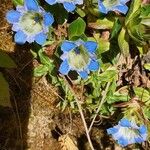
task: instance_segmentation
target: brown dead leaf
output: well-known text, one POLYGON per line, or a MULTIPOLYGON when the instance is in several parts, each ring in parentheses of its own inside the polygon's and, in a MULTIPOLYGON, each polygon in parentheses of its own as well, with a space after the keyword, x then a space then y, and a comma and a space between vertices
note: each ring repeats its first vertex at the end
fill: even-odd
POLYGON ((72 137, 67 134, 65 135, 60 136, 58 142, 59 140, 62 149, 60 150, 78 150, 77 144, 76 144, 75 140, 72 139, 74 138, 70 138, 72 137))

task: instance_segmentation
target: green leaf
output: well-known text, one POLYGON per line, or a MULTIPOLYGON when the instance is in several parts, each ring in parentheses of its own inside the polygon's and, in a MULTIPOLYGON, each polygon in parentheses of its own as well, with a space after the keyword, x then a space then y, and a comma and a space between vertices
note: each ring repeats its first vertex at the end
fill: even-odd
POLYGON ((145 65, 144 63, 144 67, 145 69, 150 71, 150 63, 146 63, 145 65))
POLYGON ((150 14, 150 4, 147 4, 143 6, 142 5, 140 18, 142 18, 146 16, 149 16, 150 14))
POLYGON ((48 68, 52 66, 53 64, 53 60, 50 59, 43 51, 43 49, 40 49, 38 53, 40 60, 40 61, 42 64, 47 66, 48 68))
POLYGON ((129 55, 129 46, 128 42, 130 42, 128 40, 129 38, 127 34, 126 35, 126 31, 123 27, 118 37, 118 44, 123 55, 126 57, 129 55))
POLYGON ((98 51, 97 49, 98 55, 109 50, 110 48, 110 42, 109 41, 102 38, 99 38, 97 42, 98 42, 98 51))
POLYGON ((144 110, 144 114, 148 117, 146 118, 150 119, 150 108, 149 107, 145 107, 144 110))
POLYGON ((150 93, 145 89, 141 87, 134 87, 134 91, 136 95, 137 96, 138 96, 140 100, 145 101, 143 102, 150 100, 150 93))
POLYGON ((146 26, 150 27, 150 17, 145 17, 147 18, 142 18, 141 24, 145 25, 146 26))
POLYGON ((125 25, 126 25, 131 21, 133 17, 135 12, 140 9, 141 5, 141 0, 132 0, 132 3, 131 3, 129 11, 125 20, 125 25))
POLYGON ((0 105, 6 107, 12 107, 11 104, 10 99, 9 86, 7 82, 3 76, 1 72, 0 74, 0 105))
POLYGON ((78 8, 77 7, 76 11, 81 17, 85 17, 85 13, 82 9, 78 8))
POLYGON ((120 30, 122 25, 121 24, 119 20, 120 19, 116 19, 113 26, 111 34, 111 39, 115 37, 118 33, 120 30))
POLYGON ((16 68, 17 67, 15 63, 10 57, 10 56, 1 50, 0 51, 0 67, 7 68, 16 68))
POLYGON ((83 19, 79 17, 79 18, 72 22, 69 27, 68 29, 69 39, 70 39, 77 36, 78 37, 84 34, 85 28, 86 28, 86 24, 83 19))
POLYGON ((139 45, 145 45, 146 43, 144 39, 144 31, 145 33, 144 29, 145 30, 143 25, 141 25, 141 18, 139 18, 140 14, 140 9, 136 11, 132 16, 132 18, 129 22, 127 26, 127 29, 129 34, 134 41, 139 45))
POLYGON ((113 27, 114 21, 110 20, 106 18, 102 19, 96 19, 98 20, 94 23, 89 23, 88 26, 93 28, 96 29, 111 29, 113 27))
POLYGON ((30 49, 31 55, 32 53, 33 58, 37 58, 37 53, 35 51, 31 50, 30 49))
POLYGON ((37 66, 34 70, 34 75, 35 77, 39 77, 47 74, 49 69, 46 65, 41 65, 37 66))
POLYGON ((16 6, 19 5, 23 5, 24 4, 24 0, 13 0, 13 4, 16 6))
POLYGON ((117 79, 117 70, 112 68, 107 69, 105 72, 104 72, 99 75, 99 81, 110 82, 111 82, 115 79, 117 79))
POLYGON ((125 102, 129 100, 129 97, 127 93, 121 94, 119 92, 115 92, 112 96, 109 96, 108 100, 107 98, 107 103, 110 104, 117 102, 125 102))

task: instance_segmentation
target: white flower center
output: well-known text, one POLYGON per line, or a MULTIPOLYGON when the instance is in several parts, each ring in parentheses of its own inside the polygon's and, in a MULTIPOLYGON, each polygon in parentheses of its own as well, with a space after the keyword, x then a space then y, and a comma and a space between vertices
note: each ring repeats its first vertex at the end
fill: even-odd
POLYGON ((83 46, 79 46, 79 47, 74 49, 69 52, 68 57, 68 62, 70 66, 74 69, 78 70, 82 70, 86 67, 89 62, 89 55, 87 51, 83 46))
POLYGON ((119 4, 119 0, 104 0, 103 3, 106 8, 110 8, 119 4))
POLYGON ((34 35, 40 32, 41 30, 42 32, 42 19, 43 21, 42 15, 36 12, 28 12, 24 14, 21 18, 19 22, 22 29, 27 35, 34 35))
POLYGON ((127 140, 131 142, 137 137, 139 137, 139 131, 136 129, 131 128, 127 127, 120 127, 119 131, 118 132, 121 136, 122 134, 124 138, 125 137, 127 139, 129 139, 127 140))

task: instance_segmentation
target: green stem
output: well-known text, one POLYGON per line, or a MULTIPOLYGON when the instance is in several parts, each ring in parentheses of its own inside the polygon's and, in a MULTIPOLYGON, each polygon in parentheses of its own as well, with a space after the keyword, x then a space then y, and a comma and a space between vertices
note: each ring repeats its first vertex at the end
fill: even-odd
POLYGON ((103 96, 97 110, 94 117, 88 130, 88 132, 90 132, 94 123, 98 113, 99 113, 100 110, 105 101, 107 93, 108 93, 109 85, 110 87, 110 82, 108 82, 103 96))

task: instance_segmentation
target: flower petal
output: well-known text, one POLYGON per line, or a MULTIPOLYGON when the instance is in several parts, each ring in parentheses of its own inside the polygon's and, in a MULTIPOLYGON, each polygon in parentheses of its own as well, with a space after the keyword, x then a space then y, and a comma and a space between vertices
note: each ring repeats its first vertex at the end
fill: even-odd
POLYGON ((88 69, 92 71, 95 71, 99 69, 99 65, 98 61, 92 60, 91 59, 89 66, 88 64, 88 69))
POLYGON ((56 3, 56 0, 45 0, 48 4, 52 5, 56 3))
POLYGON ((10 23, 14 23, 19 22, 19 19, 21 15, 18 11, 12 10, 11 10, 7 12, 6 17, 7 21, 10 23))
POLYGON ((54 20, 53 16, 49 13, 45 13, 43 16, 44 19, 43 20, 45 26, 49 26, 53 24, 52 23, 54 22, 54 20))
POLYGON ((131 0, 120 0, 121 5, 122 4, 125 4, 129 1, 131 0))
POLYGON ((71 2, 64 2, 63 4, 65 9, 69 12, 70 12, 74 11, 76 7, 75 4, 74 4, 71 2))
POLYGON ((87 52, 94 53, 96 51, 97 47, 97 43, 93 41, 89 41, 84 43, 84 47, 89 51, 87 52))
POLYGON ((118 128, 113 128, 115 127, 107 129, 107 133, 109 134, 113 134, 118 132, 118 128))
POLYGON ((68 41, 64 41, 61 46, 61 50, 65 52, 66 50, 68 52, 78 46, 72 42, 68 41))
POLYGON ((17 7, 16 5, 16 10, 21 13, 22 13, 26 12, 26 8, 23 6, 18 5, 17 7))
POLYGON ((25 43, 27 38, 27 35, 23 34, 25 33, 21 31, 18 31, 15 35, 14 37, 15 41, 17 44, 21 44, 21 45, 25 43))
POLYGON ((77 73, 79 74, 81 78, 86 79, 88 77, 88 73, 85 71, 81 71, 77 73))
POLYGON ((147 133, 147 129, 146 126, 142 125, 141 125, 139 129, 140 134, 146 134, 147 133))
POLYGON ((122 136, 119 140, 118 138, 118 144, 124 147, 128 145, 128 140, 123 138, 122 136))
POLYGON ((25 7, 27 7, 28 10, 33 11, 38 11, 39 9, 39 8, 38 4, 36 0, 26 0, 24 1, 25 7))
POLYGON ((67 60, 64 60, 61 64, 59 70, 60 73, 64 75, 67 75, 70 70, 70 68, 67 60))
POLYGON ((35 38, 34 36, 28 36, 26 40, 27 42, 32 43, 34 42, 35 38))
POLYGON ((102 0, 99 0, 98 3, 99 8, 100 12, 104 13, 105 14, 109 13, 108 12, 108 11, 101 1, 102 0))
POLYGON ((14 23, 12 27, 12 30, 17 32, 18 31, 20 30, 20 27, 18 23, 14 23))
POLYGON ((135 139, 135 143, 141 143, 145 140, 141 137, 136 137, 135 139))
POLYGON ((81 5, 83 4, 83 0, 76 0, 75 3, 81 5))
POLYGON ((42 33, 39 34, 35 36, 35 40, 39 45, 43 45, 45 42, 47 38, 47 35, 42 32, 42 33))
POLYGON ((124 14, 126 14, 128 10, 128 7, 125 5, 118 5, 114 7, 114 10, 118 11, 124 14))
POLYGON ((128 119, 124 118, 120 120, 119 125, 121 125, 123 127, 130 127, 131 125, 130 121, 128 119))
POLYGON ((61 56, 60 58, 63 60, 67 59, 68 57, 68 53, 66 52, 64 52, 61 56))

